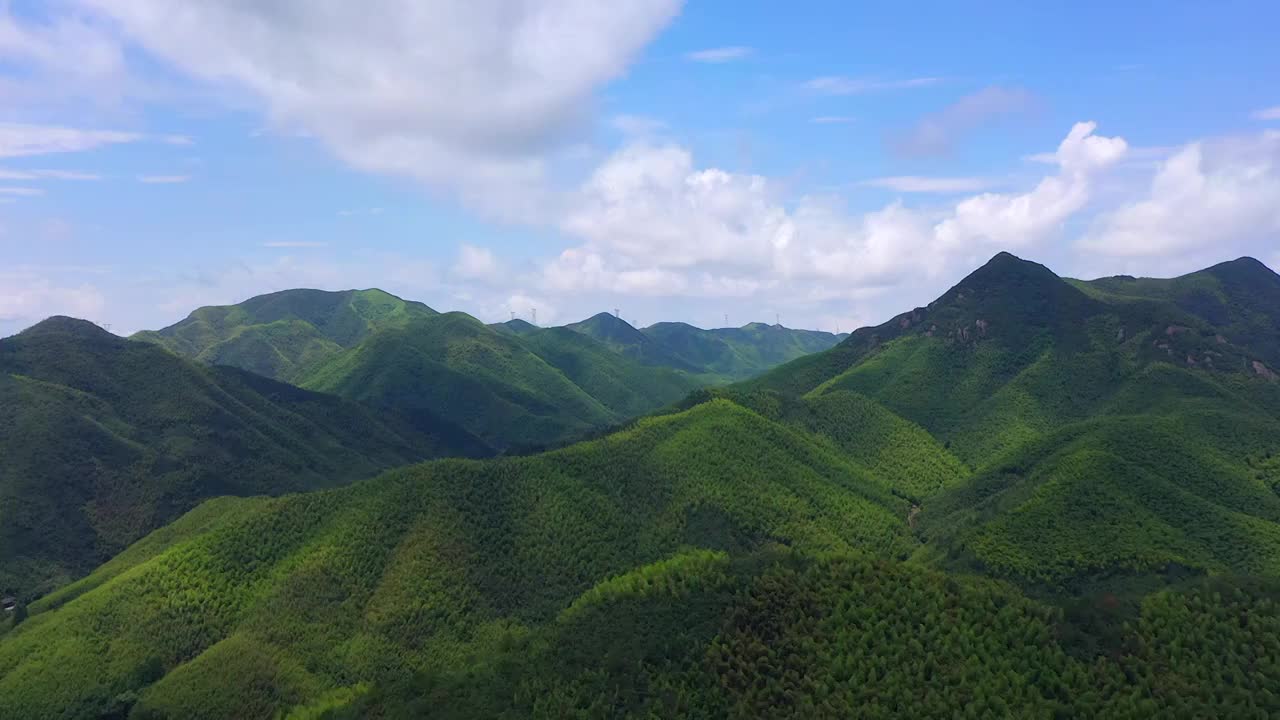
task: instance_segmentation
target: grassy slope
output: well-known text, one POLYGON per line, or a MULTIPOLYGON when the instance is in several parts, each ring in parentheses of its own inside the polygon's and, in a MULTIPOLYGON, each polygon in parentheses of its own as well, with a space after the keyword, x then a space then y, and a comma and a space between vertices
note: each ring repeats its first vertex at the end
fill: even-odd
POLYGON ((625 432, 544 455, 495 461, 437 461, 343 489, 203 508, 170 538, 152 539, 67 591, 58 608, 34 615, 0 640, 0 715, 37 718, 66 710, 72 717, 100 712, 141 695, 140 704, 187 717, 267 714, 276 708, 322 700, 328 691, 364 680, 386 684, 411 672, 459 668, 513 634, 544 626, 595 584, 691 546, 744 553, 775 541, 815 551, 864 551, 903 557, 914 547, 905 527, 906 504, 831 449, 722 399, 676 415, 647 420, 625 432))
POLYGON ((194 364, 152 345, 117 338, 84 321, 55 317, 16 336, 0 340, 0 518, 0 588, 29 599, 82 574, 148 532, 213 495, 275 493, 337 485, 403 463, 444 454, 486 452, 483 444, 451 424, 438 422, 428 434, 340 399, 304 391, 229 368, 209 368, 194 364))
POLYGON ((290 380, 313 364, 359 342, 379 329, 401 327, 413 319, 434 316, 436 312, 424 304, 403 300, 377 289, 334 292, 298 289, 257 296, 237 305, 199 308, 183 321, 162 330, 140 332, 133 338, 161 344, 182 355, 208 363, 234 366, 276 379, 290 380))

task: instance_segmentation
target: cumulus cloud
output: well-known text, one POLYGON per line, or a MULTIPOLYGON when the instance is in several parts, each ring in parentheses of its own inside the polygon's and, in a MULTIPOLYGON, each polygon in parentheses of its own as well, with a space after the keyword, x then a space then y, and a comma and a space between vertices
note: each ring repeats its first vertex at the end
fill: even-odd
POLYGON ((966 96, 937 112, 923 117, 912 127, 892 140, 893 148, 901 154, 911 156, 930 156, 948 154, 960 139, 1000 118, 1027 112, 1034 106, 1034 97, 1024 89, 992 86, 966 96))
POLYGON ((496 279, 500 274, 499 262, 490 249, 467 244, 463 244, 459 247, 457 260, 453 266, 452 270, 455 275, 462 278, 472 280, 489 280, 496 279))
MULTIPOLYGON (((544 268, 545 286, 556 291, 603 290, 640 295, 730 296, 777 287, 815 299, 852 296, 857 292, 940 275, 956 258, 968 262, 1007 247, 1026 247, 1057 234, 1066 220, 1086 206, 1094 178, 1125 155, 1125 140, 1094 135, 1094 123, 1077 123, 1055 152, 1059 170, 1025 193, 983 193, 940 208, 909 208, 898 201, 872 213, 853 214, 837 198, 806 196, 789 202, 780 188, 766 177, 697 167, 689 150, 673 145, 638 144, 624 148, 604 162, 578 192, 574 211, 562 222, 563 231, 584 243, 566 250, 544 268)), ((896 184, 911 187, 912 182, 899 179, 896 184)))
POLYGON ((1114 256, 1158 256, 1165 260, 1183 257, 1192 262, 1223 253, 1260 252, 1273 247, 1280 232, 1280 131, 1267 131, 1255 136, 1228 138, 1192 143, 1182 148, 1161 164, 1143 198, 1101 216, 1078 245, 1084 250, 1114 256))
POLYGON ((94 320, 100 319, 106 304, 104 296, 98 288, 89 283, 71 284, 59 282, 34 268, 19 267, 10 269, 0 269, 0 336, 13 333, 52 315, 67 315, 94 320))
POLYGON ((373 11, 365 5, 338 1, 288 0, 266 3, 214 0, 193 4, 154 0, 82 0, 121 29, 133 43, 191 75, 241 91, 263 106, 274 128, 307 131, 349 164, 361 170, 411 177, 436 188, 458 193, 475 207, 517 215, 538 215, 541 201, 530 191, 544 176, 548 154, 564 144, 569 133, 587 122, 595 90, 624 71, 633 58, 679 11, 681 0, 626 0, 604 4, 593 0, 444 0, 427 4, 411 0, 385 0, 373 11))
POLYGON ((863 181, 863 185, 882 188, 907 193, 952 193, 975 192, 988 188, 994 183, 990 179, 978 177, 931 177, 909 176, 890 176, 863 181))
POLYGON ((753 54, 754 49, 746 46, 728 46, 701 50, 690 52, 685 55, 686 59, 696 62, 716 64, 730 62, 743 59, 753 54))

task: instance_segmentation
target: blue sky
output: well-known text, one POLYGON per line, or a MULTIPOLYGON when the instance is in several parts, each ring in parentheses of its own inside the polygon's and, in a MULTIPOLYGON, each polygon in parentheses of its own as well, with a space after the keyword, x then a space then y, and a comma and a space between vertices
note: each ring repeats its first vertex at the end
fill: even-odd
POLYGON ((491 322, 538 308, 543 323, 570 322, 614 306, 637 325, 672 319, 708 326, 782 317, 784 325, 847 330, 927 302, 991 255, 1004 248, 1069 275, 1177 274, 1247 253, 1280 268, 1280 50, 1273 38, 1280 10, 1266 2, 877 3, 530 0, 171 2, 164 0, 0 1, 0 336, 59 312, 90 318, 123 333, 170 324, 201 304, 222 304, 289 287, 380 287, 441 309, 461 309, 491 322))

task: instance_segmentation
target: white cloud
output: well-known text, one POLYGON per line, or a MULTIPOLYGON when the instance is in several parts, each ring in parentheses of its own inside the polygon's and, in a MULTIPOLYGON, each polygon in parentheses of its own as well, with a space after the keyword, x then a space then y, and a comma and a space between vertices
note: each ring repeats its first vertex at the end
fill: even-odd
POLYGON ((939 242, 945 247, 962 247, 979 241, 999 249, 1017 247, 1035 243, 1059 229, 1064 222, 1084 207, 1089 198, 1091 183, 1095 174, 1119 161, 1127 151, 1127 143, 1121 138, 1109 138, 1093 135, 1097 123, 1083 122, 1075 124, 1056 152, 1060 171, 1058 175, 1045 178, 1029 193, 1015 195, 987 193, 966 199, 957 205, 952 216, 938 225, 936 232, 939 242))
POLYGON ((462 278, 472 280, 491 280, 497 278, 500 274, 500 267, 497 259, 489 249, 468 244, 460 244, 458 252, 458 256, 452 270, 454 274, 462 278))
POLYGON ((89 130, 66 127, 13 123, 0 123, 0 157, 14 157, 85 151, 112 144, 136 142, 144 137, 137 133, 107 130, 89 130))
POLYGON ((192 4, 155 0, 82 0, 114 23, 133 42, 192 76, 245 93, 263 107, 274 129, 308 131, 350 165, 365 171, 406 176, 457 194, 475 207, 521 217, 542 215, 544 200, 533 191, 543 179, 548 159, 590 117, 593 92, 623 73, 633 58, 679 11, 681 0, 444 0, 427 4, 412 0, 385 0, 373 11, 358 3, 287 0, 265 3, 216 0, 192 4))
POLYGON ((44 194, 43 190, 38 188, 22 187, 0 187, 0 195, 19 196, 29 197, 32 196, 38 196, 44 194))
POLYGON ((820 76, 807 81, 801 86, 807 90, 828 95, 852 95, 885 90, 917 88, 931 86, 940 82, 940 78, 930 77, 920 77, 887 81, 874 78, 856 78, 841 76, 820 76))
POLYGON ((848 116, 818 116, 811 119, 811 122, 817 124, 846 124, 854 122, 855 118, 848 116))
POLYGON ((863 185, 883 188, 906 193, 956 193, 980 191, 994 185, 992 180, 979 177, 932 177, 910 176, 890 176, 863 181, 863 185))
POLYGON ((1246 252, 1266 253, 1280 233, 1280 131, 1267 131, 1255 136, 1219 139, 1189 144, 1168 158, 1155 174, 1144 197, 1099 218, 1078 246, 1091 252, 1115 256, 1148 256, 1171 262, 1181 258, 1190 263, 1246 252))
POLYGON ((743 59, 755 53, 753 48, 742 46, 728 46, 701 50, 687 53, 685 57, 689 60, 704 63, 725 63, 743 59))
POLYGON ((51 315, 65 315, 94 320, 100 319, 107 303, 101 291, 91 283, 67 284, 61 283, 32 268, 19 267, 10 269, 0 269, 0 335, 18 331, 51 315))
POLYGON ((146 184, 176 184, 188 182, 191 178, 187 175, 143 175, 137 177, 138 182, 146 184))
MULTIPOLYGON (((1087 205, 1093 179, 1125 155, 1125 140, 1094 135, 1094 123, 1077 123, 1055 153, 1060 170, 1025 193, 987 193, 967 198, 947 207, 918 209, 895 203, 873 212, 852 215, 837 198, 806 196, 789 202, 779 187, 765 177, 695 167, 691 153, 679 146, 639 144, 625 148, 608 159, 582 187, 561 229, 584 242, 563 252, 544 267, 542 283, 548 290, 561 293, 592 291, 641 296, 731 297, 767 293, 781 301, 846 299, 864 301, 868 288, 895 287, 941 277, 953 264, 979 261, 1000 249, 1031 245, 1058 234, 1064 222, 1087 205)), ((956 191, 977 185, 971 178, 884 178, 880 184, 924 191, 956 191)))
POLYGON ((1034 106, 1034 97, 1023 89, 992 86, 966 96, 937 112, 924 117, 914 126, 893 141, 894 148, 902 154, 916 156, 940 155, 950 152, 959 139, 989 124, 996 118, 1027 112, 1034 106))
POLYGON ((77 171, 53 170, 49 169, 15 170, 0 168, 0 180, 31 180, 44 179, 80 181, 101 180, 101 175, 77 171))
POLYGON ((270 241, 262 243, 263 247, 272 248, 323 248, 328 247, 329 243, 325 242, 311 241, 270 241))
POLYGON ((11 83, 9 90, 10 99, 29 105, 61 102, 72 96, 85 96, 107 103, 117 102, 126 84, 126 64, 123 51, 118 42, 108 30, 78 12, 61 13, 44 21, 20 20, 10 10, 8 2, 0 5, 0 58, 22 71, 25 79, 11 83))
POLYGON ((1251 117, 1257 120, 1261 120, 1265 121, 1272 120, 1280 120, 1280 106, 1277 106, 1268 108, 1261 109, 1252 113, 1251 117))

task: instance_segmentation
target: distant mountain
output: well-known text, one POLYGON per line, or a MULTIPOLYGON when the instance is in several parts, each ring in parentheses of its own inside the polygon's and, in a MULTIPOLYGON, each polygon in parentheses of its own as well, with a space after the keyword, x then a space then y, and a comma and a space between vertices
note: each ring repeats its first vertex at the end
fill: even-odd
POLYGON ((416 427, 392 415, 380 414, 338 398, 310 392, 231 368, 197 365, 153 345, 118 338, 85 321, 56 316, 0 342, 0 561, 0 590, 31 598, 87 572, 125 546, 211 496, 273 494, 341 485, 391 466, 442 455, 483 455, 491 451, 472 435, 446 420, 420 418, 416 427))
POLYGON ((139 333, 133 337, 162 345, 181 355, 207 363, 229 365, 319 391, 427 417, 449 416, 496 449, 521 450, 558 444, 672 404, 694 388, 744 377, 835 342, 834 335, 759 325, 715 331, 660 326, 642 332, 606 313, 563 328, 541 328, 519 319, 487 326, 462 313, 445 313, 374 290, 336 292, 289 290, 253 298, 238 305, 201 308, 180 323, 160 331, 139 333))
POLYGON ((751 323, 739 328, 700 329, 684 323, 665 322, 644 328, 642 332, 699 372, 729 381, 746 379, 771 368, 802 356, 828 349, 837 343, 841 337, 827 332, 793 329, 761 323, 751 323))
POLYGON ((439 314, 424 304, 404 300, 377 289, 334 292, 298 289, 257 296, 237 305, 205 307, 196 310, 183 321, 161 330, 139 332, 132 338, 160 344, 182 355, 207 363, 238 367, 264 376, 287 381, 318 361, 357 344, 378 330, 403 326, 415 318, 429 317, 439 314))
POLYGON ((585 337, 567 331, 531 330, 522 336, 497 331, 462 313, 448 313, 412 321, 404 327, 379 331, 357 346, 332 356, 294 379, 301 386, 380 406, 449 417, 498 448, 507 449, 546 445, 613 424, 677 400, 695 384, 668 370, 638 366, 585 337))
POLYGON ((639 329, 608 313, 600 313, 586 320, 565 326, 596 339, 616 351, 644 364, 678 369, 701 377, 704 382, 712 384, 746 379, 787 361, 832 347, 841 339, 832 333, 784 328, 779 325, 752 323, 742 327, 704 330, 685 323, 665 322, 639 329))

